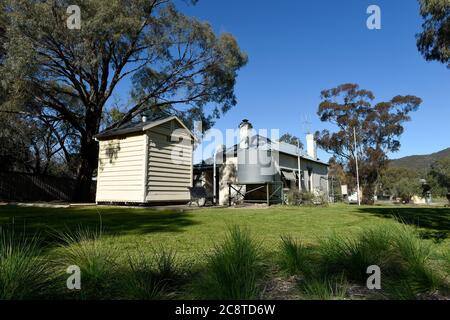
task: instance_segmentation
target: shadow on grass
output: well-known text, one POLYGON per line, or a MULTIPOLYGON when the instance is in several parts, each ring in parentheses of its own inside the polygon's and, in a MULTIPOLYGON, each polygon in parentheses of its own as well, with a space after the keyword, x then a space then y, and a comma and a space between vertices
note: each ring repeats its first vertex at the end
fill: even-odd
POLYGON ((88 228, 99 228, 101 224, 103 232, 107 235, 136 235, 163 232, 183 232, 185 228, 200 223, 193 220, 194 215, 191 212, 170 210, 164 211, 147 208, 140 209, 116 207, 116 208, 93 207, 79 208, 44 208, 30 207, 4 206, 0 208, 0 226, 13 226, 18 231, 24 231, 28 235, 40 234, 40 236, 46 240, 51 241, 52 237, 52 233, 76 229, 81 226, 88 228))
POLYGON ((365 213, 373 214, 380 217, 401 219, 404 223, 413 225, 425 229, 420 232, 421 238, 430 239, 439 242, 444 240, 450 236, 450 208, 426 207, 408 207, 398 207, 394 208, 384 207, 370 207, 358 208, 359 211, 365 213))

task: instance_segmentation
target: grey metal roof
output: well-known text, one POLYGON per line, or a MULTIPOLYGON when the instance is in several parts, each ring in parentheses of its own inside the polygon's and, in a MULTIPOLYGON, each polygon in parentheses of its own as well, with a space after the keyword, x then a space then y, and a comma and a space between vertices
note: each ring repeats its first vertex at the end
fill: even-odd
POLYGON ((186 129, 195 140, 197 138, 193 134, 184 124, 178 117, 174 116, 164 116, 166 117, 156 118, 146 122, 130 123, 126 124, 118 128, 107 130, 93 137, 97 140, 107 140, 112 138, 121 136, 129 134, 143 132, 157 126, 169 121, 174 120, 178 121, 184 129, 186 129))
MULTIPOLYGON (((260 135, 254 135, 251 139, 249 144, 254 147, 258 147, 263 146, 265 149, 268 145, 272 151, 273 150, 286 154, 293 156, 298 157, 299 153, 299 150, 297 146, 284 142, 277 141, 273 142, 268 138, 260 135)), ((300 150, 300 157, 303 159, 323 164, 328 166, 329 164, 319 159, 315 159, 311 157, 302 150, 300 150)), ((238 147, 238 143, 224 150, 226 154, 234 153, 238 147)), ((213 156, 203 161, 203 165, 209 165, 213 164, 213 156)))

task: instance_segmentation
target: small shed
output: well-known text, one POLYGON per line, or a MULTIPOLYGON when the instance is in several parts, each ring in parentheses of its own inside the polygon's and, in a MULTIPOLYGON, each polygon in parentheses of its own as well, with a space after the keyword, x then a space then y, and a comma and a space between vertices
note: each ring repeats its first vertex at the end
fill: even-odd
POLYGON ((180 119, 175 116, 170 116, 155 120, 147 121, 144 116, 142 122, 130 124, 98 134, 95 138, 99 143, 99 148, 96 202, 100 204, 105 203, 133 203, 137 204, 175 202, 188 202, 190 198, 190 189, 193 179, 193 149, 195 138, 191 131, 186 127, 180 119))

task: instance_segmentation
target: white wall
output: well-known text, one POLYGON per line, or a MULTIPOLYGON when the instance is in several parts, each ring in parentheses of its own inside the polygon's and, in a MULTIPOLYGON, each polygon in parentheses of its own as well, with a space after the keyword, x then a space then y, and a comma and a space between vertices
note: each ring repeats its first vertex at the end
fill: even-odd
POLYGON ((146 202, 153 202, 176 201, 190 201, 190 196, 189 187, 192 187, 192 170, 193 152, 192 139, 188 131, 182 130, 178 122, 174 120, 173 121, 165 123, 148 131, 148 154, 147 189, 146 202), (180 140, 171 138, 175 129, 175 134, 180 140))
POLYGON ((145 153, 145 135, 140 135, 132 136, 111 140, 99 142, 99 158, 96 199, 97 202, 143 202, 144 198, 144 189, 145 153))

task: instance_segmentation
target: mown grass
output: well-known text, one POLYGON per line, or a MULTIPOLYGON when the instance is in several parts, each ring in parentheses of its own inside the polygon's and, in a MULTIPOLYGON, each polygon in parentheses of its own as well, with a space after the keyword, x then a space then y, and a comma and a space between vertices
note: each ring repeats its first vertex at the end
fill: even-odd
MULTIPOLYGON (((374 207, 373 214, 368 213, 372 207, 338 206, 316 208, 272 207, 268 209, 209 209, 194 211, 158 211, 150 209, 112 208, 78 208, 64 209, 0 207, 0 226, 19 226, 27 232, 19 242, 31 248, 21 250, 31 264, 44 266, 35 286, 38 290, 28 292, 24 289, 5 290, 15 294, 1 295, 4 299, 29 298, 109 299, 168 299, 179 298, 256 299, 265 297, 265 282, 273 276, 299 275, 298 292, 306 299, 337 299, 350 298, 345 293, 349 285, 365 286, 367 265, 376 264, 382 268, 383 290, 381 297, 414 299, 433 292, 447 293, 449 266, 448 239, 436 242, 419 238, 423 231, 439 230, 440 234, 447 233, 443 227, 414 229, 386 216, 379 215, 380 207, 374 207), (73 292, 66 289, 66 268, 70 265, 78 265, 82 273, 82 290, 73 292), (40 242, 34 236, 38 230, 42 236, 40 242)), ((446 208, 434 208, 436 213, 447 219, 449 212, 446 208)), ((396 207, 390 207, 394 215, 396 207)), ((1 264, 8 259, 2 257, 1 264)), ((419 212, 414 208, 415 216, 419 212)))

